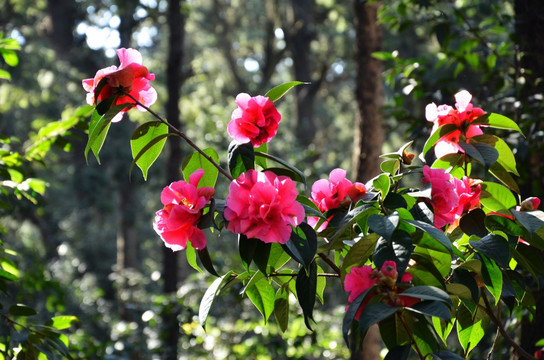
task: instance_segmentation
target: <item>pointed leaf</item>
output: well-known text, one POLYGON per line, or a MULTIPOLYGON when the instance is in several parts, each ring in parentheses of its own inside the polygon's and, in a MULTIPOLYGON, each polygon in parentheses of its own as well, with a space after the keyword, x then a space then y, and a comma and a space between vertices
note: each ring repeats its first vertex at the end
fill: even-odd
POLYGON ((345 256, 341 268, 341 278, 343 283, 346 273, 348 273, 350 268, 354 266, 359 266, 363 265, 374 251, 377 242, 379 237, 378 233, 372 233, 359 239, 350 249, 345 256))
POLYGON ((248 270, 251 263, 253 259, 257 245, 260 240, 253 238, 248 238, 244 234, 239 234, 238 239, 238 243, 239 253, 243 264, 245 269, 248 270))
POLYGON ((515 197, 510 190, 501 184, 488 182, 482 182, 481 185, 482 193, 481 191, 480 200, 481 204, 487 208, 492 211, 498 212, 502 214, 509 215, 511 214, 509 210, 517 205, 517 202, 515 197))
POLYGON ((22 304, 18 304, 11 306, 8 311, 9 315, 20 316, 32 316, 37 314, 36 310, 26 305, 22 304))
POLYGON ((448 321, 451 319, 450 311, 446 305, 442 302, 438 301, 423 301, 411 306, 405 309, 416 312, 425 315, 442 319, 448 321))
POLYGON ((361 315, 359 322, 359 327, 361 335, 361 338, 364 338, 369 327, 387 318, 398 311, 401 308, 397 307, 393 307, 387 303, 380 302, 376 303, 372 303, 365 306, 361 315))
POLYGON ((216 279, 210 286, 205 293, 200 303, 199 312, 199 321, 201 326, 205 329, 205 326, 209 312, 217 294, 224 284, 228 282, 231 277, 232 271, 229 271, 224 275, 216 279))
POLYGON ((453 252, 452 246, 450 241, 448 237, 440 230, 433 226, 425 222, 417 220, 402 220, 411 225, 412 225, 428 234, 433 238, 439 242, 445 249, 451 253, 453 252))
POLYGON ((439 288, 430 286, 414 286, 409 288, 402 292, 402 296, 407 296, 424 300, 434 300, 444 302, 451 305, 452 303, 450 296, 443 290, 439 288))
POLYGON ((487 125, 494 128, 512 130, 519 131, 517 132, 522 133, 522 132, 518 125, 512 120, 502 115, 494 113, 489 113, 483 115, 476 119, 470 124, 475 125, 487 125))
POLYGON ((245 290, 245 293, 262 315, 264 319, 265 323, 267 323, 270 316, 274 310, 275 294, 273 286, 270 284, 266 278, 262 278, 262 279, 253 284, 253 285, 245 290))
POLYGON ((313 311, 315 303, 317 284, 317 267, 315 261, 310 264, 308 273, 304 267, 301 268, 297 276, 296 283, 296 290, 299 303, 303 311, 304 319, 307 328, 311 330, 311 328, 309 320, 313 320, 313 311))
POLYGON ((270 101, 274 102, 278 100, 292 88, 299 85, 304 84, 310 84, 306 82, 295 81, 291 81, 293 82, 288 82, 277 86, 268 91, 265 95, 265 97, 268 97, 270 101))
POLYGON ((286 331, 288 326, 289 320, 289 310, 288 291, 286 291, 281 287, 276 293, 274 301, 274 313, 276 321, 282 333, 286 331))
POLYGON ((46 325, 58 330, 62 330, 66 329, 70 327, 76 322, 79 320, 76 316, 58 316, 51 318, 46 324, 46 325))
POLYGON ((507 268, 510 260, 510 254, 508 242, 506 239, 501 236, 493 234, 488 234, 480 239, 479 241, 470 240, 469 242, 472 247, 481 253, 494 260, 500 265, 507 268))
POLYGON ((457 127, 453 124, 445 124, 434 131, 428 139, 425 144, 422 152, 422 156, 425 156, 428 151, 435 145, 438 140, 447 135, 457 130, 457 127))
POLYGON ((156 160, 160 154, 168 136, 168 126, 160 121, 152 121, 144 124, 137 128, 133 134, 130 142, 133 159, 130 169, 130 173, 135 163, 141 170, 144 178, 144 180, 147 180, 147 171, 156 160))
MULTIPOLYGON (((199 169, 203 169, 205 174, 198 183, 198 188, 205 187, 209 187, 214 188, 218 177, 219 171, 211 162, 198 152, 195 152, 185 158, 182 164, 182 171, 185 178, 188 182, 189 176, 199 169)), ((219 162, 219 156, 213 148, 207 148, 202 151, 218 164, 219 162)))
POLYGON ((211 258, 208 251, 207 247, 203 248, 205 249, 197 250, 197 253, 202 264, 207 271, 211 274, 215 276, 219 276, 215 269, 214 268, 211 258))
POLYGON ((267 153, 256 151, 255 154, 256 157, 261 157, 272 160, 273 161, 280 164, 291 171, 297 175, 296 177, 297 181, 302 182, 305 186, 306 184, 306 178, 303 172, 301 172, 301 171, 284 160, 275 156, 271 155, 267 153))
POLYGON ((238 178, 242 173, 246 172, 251 169, 254 169, 255 157, 254 148, 252 144, 250 143, 241 144, 233 140, 229 145, 228 152, 228 162, 229 170, 233 178, 238 178))

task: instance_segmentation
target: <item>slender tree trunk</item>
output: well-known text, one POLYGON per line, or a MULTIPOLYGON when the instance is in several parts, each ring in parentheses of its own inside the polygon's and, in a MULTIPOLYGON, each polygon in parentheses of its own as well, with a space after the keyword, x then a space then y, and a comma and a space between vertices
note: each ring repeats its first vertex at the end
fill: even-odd
POLYGON ((374 2, 370 4, 363 0, 354 0, 354 6, 356 41, 356 99, 358 107, 358 112, 355 125, 353 161, 353 178, 359 181, 366 181, 380 173, 379 162, 384 136, 381 120, 381 107, 383 103, 382 63, 371 56, 373 52, 380 51, 382 44, 382 31, 377 18, 377 12, 380 4, 374 2))
MULTIPOLYGON (((169 41, 167 71, 167 81, 168 99, 166 105, 166 116, 170 123, 177 128, 181 129, 179 102, 183 80, 182 66, 183 62, 183 47, 185 32, 185 20, 181 8, 184 1, 178 0, 170 0, 168 12, 169 41)), ((163 310, 163 331, 164 347, 163 360, 177 360, 178 340, 180 334, 178 317, 179 313, 178 307, 173 304, 163 310)), ((177 290, 179 280, 178 275, 179 260, 177 254, 170 249, 163 247, 163 290, 166 295, 173 295, 177 290)), ((166 184, 179 180, 182 157, 182 148, 178 137, 173 137, 167 143, 166 178, 166 184)))
POLYGON ((312 66, 310 46, 315 34, 312 28, 313 24, 313 9, 315 5, 314 0, 291 0, 292 14, 292 30, 286 32, 286 41, 293 58, 295 77, 297 81, 309 82, 311 85, 300 86, 296 88, 297 104, 297 115, 295 131, 297 138, 301 145, 305 146, 310 144, 313 140, 316 131, 314 121, 314 106, 315 96, 319 85, 316 83, 312 83, 312 66))
MULTIPOLYGON (((520 49, 522 53, 520 64, 524 70, 523 75, 525 82, 521 89, 519 96, 520 102, 530 108, 531 102, 535 101, 532 95, 544 93, 544 2, 539 0, 515 0, 514 4, 516 20, 515 27, 520 43, 520 49)), ((529 182, 522 185, 521 190, 523 197, 533 196, 541 194, 544 189, 544 179, 542 175, 544 168, 541 160, 544 144, 534 135, 541 131, 543 126, 541 121, 536 121, 530 127, 528 136, 530 152, 528 160, 518 164, 520 173, 529 175, 529 182)), ((536 289, 533 294, 536 305, 536 313, 531 322, 527 315, 522 319, 521 334, 521 347, 532 354, 537 350, 535 346, 536 342, 544 337, 544 290, 536 289)), ((544 259, 544 254, 540 251, 540 256, 544 259)), ((537 118, 540 114, 532 114, 537 118)), ((533 287, 537 288, 536 282, 533 287)))
MULTIPOLYGON (((358 111, 355 127, 353 162, 353 178, 359 181, 366 181, 380 172, 379 165, 379 157, 384 137, 381 121, 380 109, 383 101, 382 64, 371 56, 372 52, 381 51, 382 35, 381 28, 378 23, 377 14, 380 3, 367 4, 362 0, 354 0, 354 6, 356 41, 356 96, 358 111)), ((360 350, 352 351, 351 360, 380 360, 381 340, 378 327, 373 325, 368 331, 360 350)))

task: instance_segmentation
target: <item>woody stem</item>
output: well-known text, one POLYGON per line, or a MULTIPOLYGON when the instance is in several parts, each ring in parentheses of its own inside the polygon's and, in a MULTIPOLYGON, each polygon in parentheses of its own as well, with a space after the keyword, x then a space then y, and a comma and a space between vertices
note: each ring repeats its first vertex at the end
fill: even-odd
POLYGON ((178 129, 172 125, 165 119, 164 119, 159 115, 148 107, 135 98, 130 94, 125 92, 124 94, 132 99, 138 105, 142 107, 156 118, 161 122, 168 126, 171 132, 179 136, 186 141, 186 142, 215 167, 216 167, 221 174, 231 181, 235 180, 231 175, 218 164, 208 155, 199 147, 186 135, 178 129))

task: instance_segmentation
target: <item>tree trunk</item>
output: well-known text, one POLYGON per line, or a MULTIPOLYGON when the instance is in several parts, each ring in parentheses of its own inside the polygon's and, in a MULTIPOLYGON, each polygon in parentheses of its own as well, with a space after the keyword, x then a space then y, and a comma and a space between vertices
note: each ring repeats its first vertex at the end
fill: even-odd
MULTIPOLYGON (((167 81, 168 99, 166 105, 166 117, 173 126, 179 129, 181 128, 179 101, 181 94, 181 86, 184 80, 182 71, 183 59, 183 47, 185 31, 185 20, 181 8, 184 1, 178 0, 171 0, 169 4, 168 15, 169 39, 167 71, 167 81)), ((162 316, 163 322, 163 330, 164 352, 162 357, 166 360, 177 360, 178 340, 180 332, 178 319, 179 308, 173 303, 164 309, 162 316)), ((167 295, 175 295, 178 285, 178 255, 168 248, 163 247, 163 292, 167 295)), ((166 184, 179 180, 182 157, 182 150, 179 137, 172 137, 167 143, 166 176, 166 184)))
MULTIPOLYGON (((540 0, 515 0, 514 5, 516 19, 515 27, 519 40, 520 49, 522 53, 520 64, 524 70, 523 75, 525 82, 520 88, 519 99, 526 109, 531 109, 531 103, 542 101, 532 98, 536 94, 544 92, 544 46, 544 2, 540 0)), ((542 121, 535 121, 528 130, 527 138, 530 142, 529 147, 530 151, 528 160, 518 163, 520 173, 529 175, 528 182, 521 186, 522 197, 526 197, 541 194, 544 188, 544 179, 541 174, 544 170, 541 159, 544 145, 535 135, 542 130, 542 121)), ((536 308, 536 313, 531 323, 527 315, 522 320, 520 346, 532 355, 537 349, 534 344, 544 336, 544 290, 536 289, 533 294, 535 298, 536 308)), ((528 114, 537 120, 541 114, 528 114)), ((540 255, 544 260, 544 254, 540 251, 540 255)), ((533 288, 537 288, 536 282, 533 288)))
MULTIPOLYGON (((356 41, 356 99, 359 111, 356 119, 354 141, 353 164, 353 179, 364 182, 379 173, 379 157, 384 137, 381 121, 380 111, 383 99, 382 68, 381 62, 371 56, 372 52, 381 51, 382 32, 377 20, 378 3, 366 4, 366 1, 354 0, 354 6, 356 41)), ((380 360, 381 340, 378 327, 373 325, 368 332, 360 350, 352 351, 351 360, 380 360)))
POLYGON ((382 63, 371 56, 373 52, 381 51, 382 41, 382 31, 377 18, 377 13, 380 3, 367 4, 364 0, 354 0, 354 6, 356 41, 356 98, 358 109, 355 126, 353 161, 353 178, 363 182, 380 173, 379 162, 384 136, 381 121, 381 107, 383 103, 382 63))
POLYGON ((310 46, 315 34, 312 28, 313 24, 313 16, 314 0, 291 0, 292 20, 291 30, 285 33, 287 43, 293 59, 295 78, 298 81, 308 82, 311 84, 296 87, 297 116, 295 128, 295 132, 297 139, 302 146, 307 146, 312 142, 316 131, 314 121, 314 106, 315 96, 321 81, 312 83, 312 66, 310 46))

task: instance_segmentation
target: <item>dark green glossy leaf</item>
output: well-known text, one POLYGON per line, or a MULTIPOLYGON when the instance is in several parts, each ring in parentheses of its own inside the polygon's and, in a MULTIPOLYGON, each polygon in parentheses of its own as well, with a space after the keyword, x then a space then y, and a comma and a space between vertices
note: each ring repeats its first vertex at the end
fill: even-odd
POLYGON ((239 234, 238 239, 238 243, 239 253, 243 264, 245 269, 248 270, 251 263, 253 259, 257 245, 260 240, 253 238, 248 238, 244 234, 239 234))
POLYGON ((521 225, 525 227, 531 236, 536 234, 542 237, 544 236, 544 212, 539 210, 527 211, 517 211, 513 210, 512 213, 515 217, 521 224, 521 225))
POLYGON ((464 360, 465 358, 455 353, 444 350, 440 351, 432 354, 432 360, 464 360))
POLYGON ((353 301, 348 307, 344 316, 343 320, 342 329, 342 333, 345 341, 349 346, 348 334, 358 310, 366 296, 374 290, 374 286, 365 291, 356 298, 353 301))
POLYGON ((435 317, 445 320, 449 321, 451 317, 450 311, 448 307, 442 302, 438 301, 423 301, 411 306, 406 308, 408 310, 423 314, 428 316, 435 317))
POLYGON ((441 245, 451 254, 453 251, 451 243, 447 236, 440 230, 433 226, 425 222, 417 220, 402 220, 413 226, 423 231, 439 242, 440 246, 441 245))
POLYGON ((494 215, 487 215, 485 219, 485 226, 493 231, 498 230, 502 231, 508 234, 516 236, 523 236, 524 234, 523 229, 519 226, 512 220, 504 216, 494 215))
POLYGON ((251 169, 254 169, 255 159, 255 154, 253 145, 250 143, 241 144, 233 140, 229 145, 228 152, 228 162, 229 170, 233 178, 238 178, 241 174, 246 172, 251 169))
POLYGON ((471 143, 484 143, 489 145, 495 148, 499 155, 497 162, 507 171, 519 175, 516 168, 516 161, 514 155, 512 151, 505 141, 498 137, 494 135, 486 134, 473 137, 470 140, 471 143))
POLYGON ((396 346, 388 351, 388 352, 384 360, 407 360, 411 350, 411 346, 409 345, 405 345, 403 346, 396 346))
POLYGON ((267 153, 259 152, 255 152, 255 156, 259 157, 263 157, 278 163, 291 171, 291 172, 296 174, 296 181, 302 182, 305 186, 306 184, 306 178, 303 172, 301 171, 284 160, 275 156, 271 155, 267 153))
POLYGON ((450 296, 443 290, 439 288, 430 286, 414 286, 409 288, 402 292, 402 295, 420 299, 423 300, 431 300, 440 301, 451 305, 452 303, 450 296))
POLYGON ((272 243, 265 243, 259 240, 257 242, 253 259, 259 270, 265 274, 267 274, 267 267, 272 243))
POLYGON ((205 249, 197 250, 197 253, 202 264, 207 271, 211 274, 215 276, 219 276, 215 269, 214 268, 213 263, 209 254, 207 247, 203 248, 205 249))
POLYGON ((36 310, 26 305, 22 304, 18 304, 11 306, 8 311, 9 315, 18 316, 32 316, 37 314, 36 310))
POLYGON ((374 214, 369 217, 368 222, 369 228, 374 232, 380 235, 386 239, 390 240, 393 233, 398 226, 400 218, 396 212, 388 216, 374 214))
POLYGON ((501 236, 493 234, 488 234, 480 239, 479 241, 470 240, 469 242, 472 247, 483 254, 490 258, 494 260, 500 265, 507 268, 510 261, 510 255, 509 246, 507 240, 501 236))
POLYGON ((391 305, 381 302, 376 303, 372 303, 368 304, 364 307, 363 311, 359 320, 359 328, 362 340, 367 332, 369 327, 387 318, 397 312, 400 308, 396 307, 392 307, 391 305))
POLYGON ((315 261, 311 263, 307 273, 306 268, 302 267, 298 273, 296 281, 296 290, 299 303, 303 311, 304 319, 307 328, 311 330, 310 320, 313 320, 313 311, 315 303, 317 284, 317 266, 315 261))
POLYGON ((479 208, 476 208, 468 213, 461 217, 459 224, 462 231, 469 236, 476 235, 480 237, 484 237, 488 232, 485 226, 485 221, 486 215, 484 211, 479 208))
POLYGON ((350 249, 345 256, 341 268, 341 277, 343 282, 346 274, 352 266, 361 266, 368 260, 369 256, 373 253, 377 243, 379 235, 375 233, 372 233, 359 239, 350 249))
POLYGON ((314 229, 306 223, 304 222, 294 229, 288 242, 283 245, 284 250, 296 261, 306 267, 312 262, 317 250, 317 236, 314 229))
POLYGON ((168 126, 160 121, 152 121, 144 124, 138 127, 133 134, 130 142, 133 159, 129 172, 131 173, 134 165, 136 165, 141 169, 144 179, 147 180, 147 176, 148 170, 156 160, 160 154, 168 136, 168 126))

